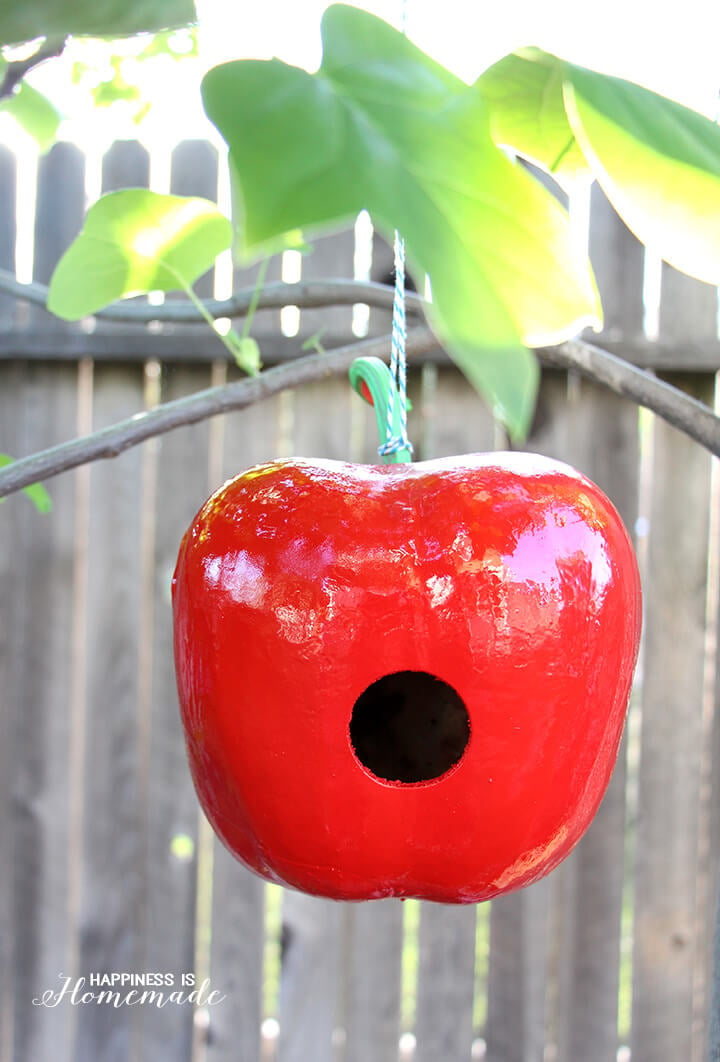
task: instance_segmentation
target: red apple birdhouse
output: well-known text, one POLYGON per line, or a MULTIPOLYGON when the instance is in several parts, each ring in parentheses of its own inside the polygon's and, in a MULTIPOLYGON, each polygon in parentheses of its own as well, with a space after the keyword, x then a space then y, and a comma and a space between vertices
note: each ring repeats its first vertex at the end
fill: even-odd
POLYGON ((320 895, 348 901, 393 896, 471 903, 532 883, 567 856, 590 823, 608 784, 622 732, 640 634, 640 587, 633 547, 614 507, 591 481, 564 464, 528 454, 497 453, 408 464, 366 466, 327 461, 287 460, 256 467, 225 484, 203 506, 182 541, 173 583, 176 664, 181 711, 191 769, 201 804, 220 838, 240 860, 265 878, 320 895))

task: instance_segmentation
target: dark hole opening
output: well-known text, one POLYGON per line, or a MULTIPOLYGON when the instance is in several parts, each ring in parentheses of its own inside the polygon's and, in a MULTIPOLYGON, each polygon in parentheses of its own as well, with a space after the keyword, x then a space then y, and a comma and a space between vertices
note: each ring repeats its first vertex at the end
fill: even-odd
POLYGON ((469 741, 470 731, 469 717, 463 701, 451 686, 426 672, 404 671, 387 675, 373 683, 361 694, 354 706, 350 724, 350 739, 356 755, 362 764, 376 776, 385 780, 409 783, 431 780, 441 776, 460 760, 469 741))

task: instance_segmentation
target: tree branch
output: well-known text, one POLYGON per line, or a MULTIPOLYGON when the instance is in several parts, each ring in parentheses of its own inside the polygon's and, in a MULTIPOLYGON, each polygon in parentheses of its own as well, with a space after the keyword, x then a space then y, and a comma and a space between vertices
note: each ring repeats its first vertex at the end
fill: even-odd
MULTIPOLYGON (((362 303, 378 308, 391 310, 394 288, 383 284, 350 280, 319 279, 291 284, 277 283, 265 285, 258 296, 257 310, 278 309, 291 305, 306 309, 362 303)), ((167 300, 160 307, 141 302, 121 301, 96 312, 95 318, 139 324, 155 321, 176 324, 202 323, 204 318, 188 300, 167 300)), ((46 309, 48 286, 37 282, 19 283, 11 272, 0 269, 0 291, 40 306, 46 309)), ((253 287, 239 290, 226 300, 207 300, 204 305, 213 318, 227 317, 232 318, 246 316, 256 293, 253 287)), ((426 302, 414 292, 406 292, 407 314, 422 316, 426 302)))
MULTIPOLYGON (((346 371, 356 356, 384 355, 390 346, 388 336, 356 342, 321 355, 304 356, 265 371, 257 376, 200 392, 141 413, 86 437, 73 440, 14 462, 0 471, 0 497, 11 494, 30 484, 93 461, 112 457, 150 438, 222 413, 239 410, 282 391, 346 371)), ((720 420, 708 407, 648 373, 598 348, 577 339, 552 348, 543 348, 537 352, 542 363, 549 366, 575 371, 653 411, 716 455, 720 456, 720 420)), ((438 349, 437 340, 427 327, 418 327, 408 332, 407 351, 410 357, 438 349)))
POLYGON ((0 84, 0 99, 11 97, 16 88, 30 70, 49 59, 59 57, 64 50, 67 41, 67 37, 47 38, 32 55, 25 59, 8 63, 2 80, 0 84))
POLYGON ((539 349, 537 353, 542 363, 548 366, 570 369, 620 395, 631 399, 637 404, 650 410, 687 435, 716 456, 720 456, 720 419, 709 407, 655 376, 610 353, 581 340, 572 340, 555 347, 539 349))
MULTIPOLYGON (((16 461, 0 470, 0 497, 13 493, 32 483, 49 478, 59 473, 99 459, 115 457, 132 446, 181 426, 192 424, 222 413, 239 410, 288 389, 347 371, 356 356, 383 356, 389 348, 390 336, 355 342, 321 355, 315 354, 301 357, 253 376, 219 387, 207 389, 140 413, 83 438, 79 438, 16 461)), ((408 355, 425 353, 437 348, 437 340, 427 327, 408 331, 407 342, 408 355)))

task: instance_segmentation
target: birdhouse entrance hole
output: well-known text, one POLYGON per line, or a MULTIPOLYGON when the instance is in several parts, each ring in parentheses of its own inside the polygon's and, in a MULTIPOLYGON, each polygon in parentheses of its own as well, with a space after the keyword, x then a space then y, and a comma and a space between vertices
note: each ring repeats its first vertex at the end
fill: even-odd
POLYGON ((370 685, 355 702, 350 723, 350 741, 358 760, 378 778, 388 781, 414 783, 432 780, 443 775, 461 759, 470 738, 470 724, 468 714, 462 699, 450 685, 428 673, 420 671, 401 671, 384 676, 370 685))

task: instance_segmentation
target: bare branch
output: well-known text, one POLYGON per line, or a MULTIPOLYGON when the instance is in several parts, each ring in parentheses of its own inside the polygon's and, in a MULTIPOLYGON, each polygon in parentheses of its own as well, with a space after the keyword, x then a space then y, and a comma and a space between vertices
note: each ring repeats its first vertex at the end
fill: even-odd
MULTIPOLYGON (((290 284, 278 283, 265 285, 259 295, 257 310, 276 309, 291 305, 306 309, 362 303, 381 309, 392 310, 393 288, 379 283, 348 280, 321 279, 290 284)), ((205 319, 188 300, 169 300, 158 307, 143 302, 121 301, 98 311, 94 317, 137 324, 155 321, 174 324, 199 323, 205 319)), ((0 291, 46 308, 48 286, 37 282, 19 283, 11 272, 0 269, 0 291)), ((207 300, 204 305, 213 318, 227 317, 232 318, 245 316, 255 295, 254 287, 238 290, 228 300, 207 300)), ((406 292, 407 313, 422 316, 426 302, 414 292, 406 292)))
POLYGON ((49 59, 59 57, 64 50, 67 40, 66 36, 59 38, 47 38, 32 55, 25 59, 8 63, 0 87, 0 99, 11 97, 22 80, 29 71, 49 59))
POLYGON ((544 348, 537 351, 542 364, 573 370, 619 395, 632 399, 637 404, 649 409, 698 443, 716 456, 720 456, 720 419, 709 407, 655 376, 606 351, 580 340, 572 340, 553 348, 544 348))
MULTIPOLYGON (((30 484, 93 461, 112 457, 150 438, 222 413, 239 410, 282 391, 346 371, 356 356, 384 355, 390 346, 388 336, 354 343, 324 354, 301 357, 265 371, 258 376, 200 392, 141 413, 86 437, 70 441, 17 461, 0 471, 0 497, 11 494, 30 484)), ((720 456, 720 419, 706 406, 646 372, 590 344, 575 340, 553 348, 543 348, 537 352, 542 363, 548 366, 573 370, 653 411, 716 455, 720 456)), ((408 332, 407 350, 410 357, 437 350, 437 341, 428 328, 420 327, 408 332)))
MULTIPOLYGON (((243 379, 221 387, 211 388, 140 413, 88 436, 70 441, 14 462, 0 471, 0 497, 13 493, 30 484, 93 461, 117 456, 125 450, 150 438, 184 425, 189 425, 222 413, 239 410, 287 389, 312 382, 346 371, 357 356, 383 356, 389 348, 390 336, 384 336, 354 343, 321 355, 315 354, 299 358, 263 372, 255 377, 243 379)), ((424 353, 437 348, 437 341, 427 327, 408 331, 407 350, 409 355, 424 353)))

